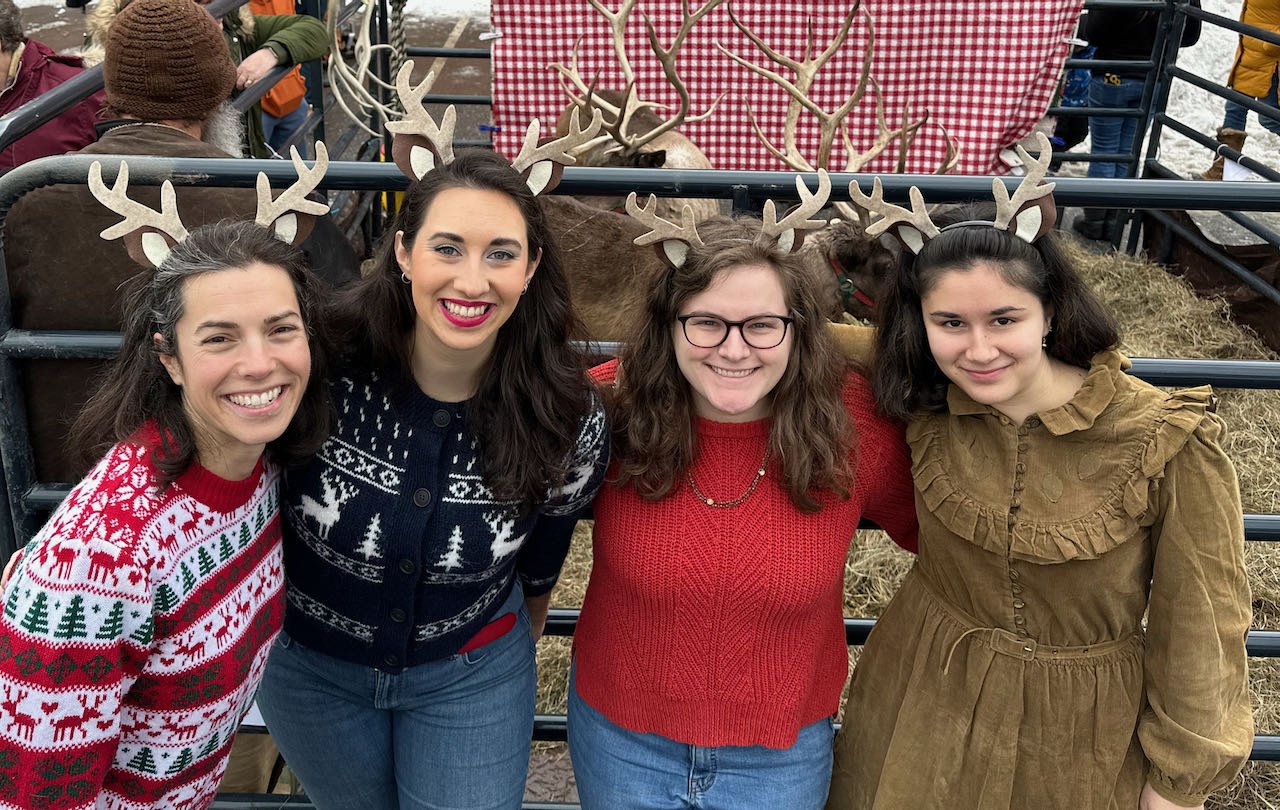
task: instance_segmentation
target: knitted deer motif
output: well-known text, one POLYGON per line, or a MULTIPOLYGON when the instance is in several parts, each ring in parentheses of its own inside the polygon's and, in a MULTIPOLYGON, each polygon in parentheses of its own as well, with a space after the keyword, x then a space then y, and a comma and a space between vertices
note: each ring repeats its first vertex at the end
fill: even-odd
POLYGON ((5 685, 4 690, 6 700, 0 702, 0 707, 10 718, 10 727, 26 740, 32 741, 38 721, 35 716, 21 712, 18 707, 30 694, 25 691, 16 691, 16 698, 9 687, 5 685))
POLYGON ((493 539, 491 543, 491 553, 495 561, 519 550, 522 544, 523 536, 513 539, 515 521, 501 512, 491 512, 484 515, 484 519, 493 534, 493 539))
POLYGON ((318 527, 318 536, 326 541, 330 530, 340 517, 341 506, 355 494, 355 487, 343 481, 332 482, 327 475, 322 475, 321 480, 323 495, 319 502, 307 495, 302 496, 302 508, 303 514, 315 521, 318 527))
POLYGON ((199 727, 199 722, 178 725, 178 721, 182 719, 182 715, 177 715, 166 719, 160 728, 171 733, 175 739, 182 740, 194 739, 199 727))
POLYGON ((77 697, 82 710, 79 714, 68 715, 60 718, 54 722, 54 742, 59 741, 68 736, 74 739, 76 730, 80 732, 81 737, 87 739, 88 732, 84 727, 89 720, 103 717, 99 709, 108 696, 102 695, 94 698, 93 705, 89 706, 86 695, 77 697))
POLYGON ((201 640, 193 644, 180 643, 175 646, 175 652, 183 657, 184 663, 189 663, 197 657, 204 654, 205 642, 201 640))
POLYGON ((119 580, 115 572, 120 563, 121 549, 116 545, 95 537, 87 541, 87 546, 90 551, 90 566, 88 572, 88 577, 91 581, 100 582, 105 585, 109 576, 114 584, 118 584, 119 580))

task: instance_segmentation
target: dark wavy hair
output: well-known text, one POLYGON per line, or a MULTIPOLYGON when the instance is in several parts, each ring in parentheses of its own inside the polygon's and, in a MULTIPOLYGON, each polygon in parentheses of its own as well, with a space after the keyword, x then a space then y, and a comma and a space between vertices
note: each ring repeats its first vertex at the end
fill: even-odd
MULTIPOLYGON (((1006 282, 1033 293, 1052 317, 1053 329, 1047 339, 1047 354, 1071 365, 1087 369, 1094 354, 1119 344, 1119 328, 1114 318, 1099 302, 1069 262, 1056 230, 1029 244, 1007 231, 980 224, 949 230, 926 242, 918 256, 904 249, 899 269, 879 310, 879 327, 872 385, 879 408, 888 416, 904 421, 918 411, 942 412, 946 407, 946 393, 950 381, 936 364, 927 339, 921 301, 945 271, 969 271, 978 262, 990 262, 1006 282)), ((990 221, 995 217, 992 204, 960 207, 937 219, 938 226, 969 220, 990 221)))
POLYGON ((345 353, 344 362, 387 370, 412 385, 411 338, 417 317, 410 286, 403 283, 395 254, 394 232, 403 231, 403 248, 411 250, 434 199, 446 189, 463 188, 500 192, 515 202, 525 222, 530 256, 541 254, 538 268, 510 318, 501 328, 475 394, 466 403, 466 419, 479 443, 483 478, 498 499, 519 501, 526 510, 545 499, 551 488, 563 484, 581 420, 592 408, 592 386, 585 374, 586 358, 569 340, 582 334, 570 302, 562 258, 538 201, 508 161, 488 150, 460 150, 452 163, 438 166, 408 187, 396 220, 379 247, 372 272, 337 295, 330 323, 345 353))
POLYGON ((780 252, 774 239, 762 235, 759 219, 715 217, 697 225, 703 246, 691 246, 684 266, 667 268, 658 278, 622 354, 617 388, 609 395, 619 483, 633 482, 643 497, 655 500, 667 496, 696 458, 693 398, 689 384, 678 367, 675 353, 676 317, 689 299, 709 287, 719 272, 742 266, 771 266, 781 281, 792 324, 792 342, 786 370, 771 394, 772 421, 768 455, 780 469, 781 478, 794 506, 810 513, 821 509, 814 490, 827 489, 847 498, 852 477, 850 456, 856 442, 854 426, 843 404, 841 389, 849 365, 830 338, 814 279, 794 255, 780 252))
POLYGON ((182 388, 173 382, 160 360, 161 350, 152 336, 160 333, 164 347, 177 347, 176 326, 184 312, 184 291, 188 280, 209 273, 242 268, 258 263, 279 267, 288 274, 297 297, 311 355, 311 373, 297 411, 285 432, 267 445, 267 453, 277 462, 288 466, 305 461, 318 450, 329 434, 334 415, 327 382, 327 341, 321 316, 320 284, 309 270, 304 252, 275 238, 269 231, 251 222, 229 220, 199 227, 174 247, 155 271, 138 273, 129 283, 124 302, 124 322, 121 352, 72 426, 70 445, 82 448, 86 458, 98 458, 111 444, 128 439, 146 422, 153 419, 159 431, 160 443, 152 456, 162 485, 166 487, 198 460, 194 434, 184 412, 182 388))

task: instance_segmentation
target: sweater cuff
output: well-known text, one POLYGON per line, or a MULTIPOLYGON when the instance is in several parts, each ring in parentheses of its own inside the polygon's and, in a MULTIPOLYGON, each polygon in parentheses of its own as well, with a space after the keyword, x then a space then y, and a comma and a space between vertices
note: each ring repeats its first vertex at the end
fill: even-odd
POLYGON ((553 590, 558 580, 558 573, 550 577, 535 579, 529 577, 522 573, 518 574, 523 593, 526 598, 540 596, 548 593, 553 590))
POLYGON ((272 51, 280 65, 288 65, 294 62, 287 48, 282 43, 276 42, 268 42, 263 47, 272 51))
POLYGON ((1170 784, 1170 780, 1161 773, 1153 764, 1148 770, 1148 782, 1159 795, 1169 801, 1180 806, 1192 808, 1201 806, 1207 800, 1207 794, 1195 794, 1185 793, 1175 788, 1170 784))

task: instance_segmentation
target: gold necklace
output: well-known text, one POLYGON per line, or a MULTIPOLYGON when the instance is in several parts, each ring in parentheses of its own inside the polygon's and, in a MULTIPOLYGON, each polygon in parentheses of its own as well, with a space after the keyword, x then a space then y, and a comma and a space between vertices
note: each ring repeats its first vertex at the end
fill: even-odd
POLYGON ((755 476, 744 493, 737 497, 730 500, 718 501, 704 494, 698 487, 692 476, 691 471, 686 473, 686 478, 691 490, 699 500, 703 501, 708 506, 714 508, 732 508, 742 504, 751 496, 766 473, 766 462, 768 454, 768 448, 766 444, 765 452, 755 476))

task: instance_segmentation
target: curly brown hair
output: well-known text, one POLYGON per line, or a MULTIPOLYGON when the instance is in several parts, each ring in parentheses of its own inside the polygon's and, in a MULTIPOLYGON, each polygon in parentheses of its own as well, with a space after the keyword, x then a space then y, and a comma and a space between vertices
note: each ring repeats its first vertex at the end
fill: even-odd
POLYGON ((772 418, 768 455, 780 469, 780 478, 793 504, 805 513, 821 509, 814 491, 827 489, 847 499, 852 478, 851 454, 856 444, 855 428, 843 404, 841 390, 849 362, 837 350, 826 328, 815 280, 795 257, 780 250, 775 240, 762 234, 759 219, 717 217, 699 224, 698 233, 704 244, 691 246, 684 266, 670 267, 658 278, 624 348, 617 385, 609 395, 618 483, 632 482, 643 497, 656 500, 666 496, 694 462, 697 452, 693 425, 694 409, 691 388, 677 365, 674 342, 676 317, 689 299, 709 287, 719 273, 746 266, 768 266, 778 273, 792 321, 793 337, 786 371, 770 395, 772 418))

